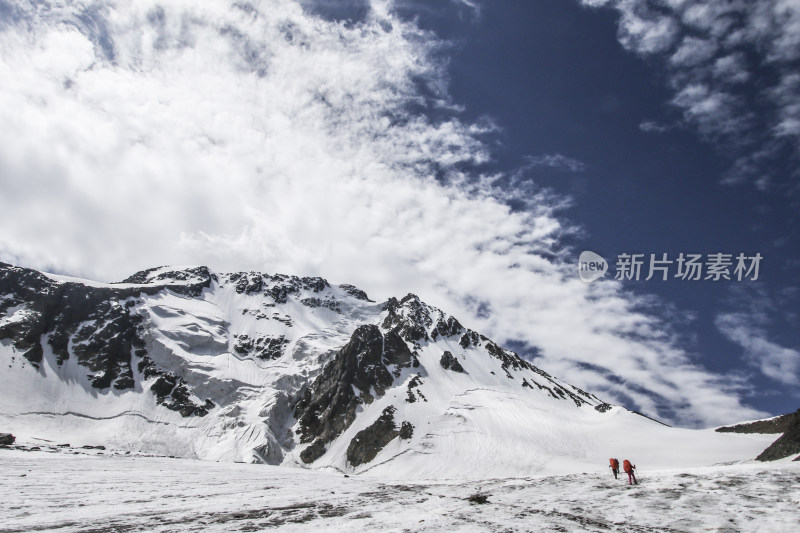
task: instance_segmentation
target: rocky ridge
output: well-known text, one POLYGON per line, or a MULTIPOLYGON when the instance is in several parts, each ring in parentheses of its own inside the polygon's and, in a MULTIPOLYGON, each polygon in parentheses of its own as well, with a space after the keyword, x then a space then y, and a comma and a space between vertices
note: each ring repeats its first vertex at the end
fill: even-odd
MULTIPOLYGON (((800 408, 796 412, 762 420, 717 428, 716 431, 722 433, 749 433, 782 434, 779 438, 755 458, 759 461, 772 461, 782 459, 800 453, 800 408)), ((795 461, 800 461, 800 455, 796 455, 795 461)))

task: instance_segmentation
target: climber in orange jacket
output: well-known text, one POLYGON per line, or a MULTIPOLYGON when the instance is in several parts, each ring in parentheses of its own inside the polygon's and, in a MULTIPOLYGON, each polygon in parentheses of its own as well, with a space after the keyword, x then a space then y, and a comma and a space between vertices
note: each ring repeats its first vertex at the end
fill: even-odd
POLYGON ((612 469, 612 472, 616 480, 618 477, 619 467, 619 463, 618 459, 614 458, 611 458, 609 467, 612 469))
POLYGON ((629 480, 629 485, 634 483, 638 485, 634 472, 636 466, 631 464, 629 460, 625 459, 623 462, 623 470, 628 474, 629 480))

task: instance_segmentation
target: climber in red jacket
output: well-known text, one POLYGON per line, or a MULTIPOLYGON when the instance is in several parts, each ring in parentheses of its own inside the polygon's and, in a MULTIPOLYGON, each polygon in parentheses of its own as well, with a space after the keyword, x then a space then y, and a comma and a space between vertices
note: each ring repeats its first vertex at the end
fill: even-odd
POLYGON ((628 474, 629 480, 629 485, 634 483, 638 485, 634 472, 636 466, 631 464, 629 460, 625 459, 623 462, 623 470, 628 474))

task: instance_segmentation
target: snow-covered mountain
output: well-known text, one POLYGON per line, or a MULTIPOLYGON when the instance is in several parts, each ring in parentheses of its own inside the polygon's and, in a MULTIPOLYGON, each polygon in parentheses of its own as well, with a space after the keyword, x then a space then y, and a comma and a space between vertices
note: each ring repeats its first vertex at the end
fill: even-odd
POLYGON ((609 456, 628 457, 660 466, 697 465, 752 459, 772 440, 764 435, 719 433, 672 428, 607 403, 592 394, 561 381, 413 295, 375 302, 353 285, 332 286, 325 279, 256 273, 216 274, 205 267, 149 269, 111 285, 53 275, 0 263, 0 431, 75 445, 98 444, 121 450, 213 460, 255 462, 378 474, 471 477, 522 475, 551 471, 565 472, 604 468, 609 456))

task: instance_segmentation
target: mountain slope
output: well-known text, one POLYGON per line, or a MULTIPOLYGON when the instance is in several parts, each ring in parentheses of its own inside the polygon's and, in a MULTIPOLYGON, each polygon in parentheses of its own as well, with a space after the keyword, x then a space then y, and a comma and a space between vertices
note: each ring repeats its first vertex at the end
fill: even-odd
POLYGON ((604 468, 610 455, 646 458, 652 465, 707 464, 752 458, 766 444, 764 435, 726 435, 666 427, 620 407, 610 406, 591 394, 559 380, 412 295, 377 303, 351 285, 331 286, 325 279, 255 273, 217 274, 204 267, 149 269, 116 284, 99 284, 0 264, 0 431, 76 444, 102 444, 117 449, 213 460, 256 462, 377 474, 479 477, 604 468))

